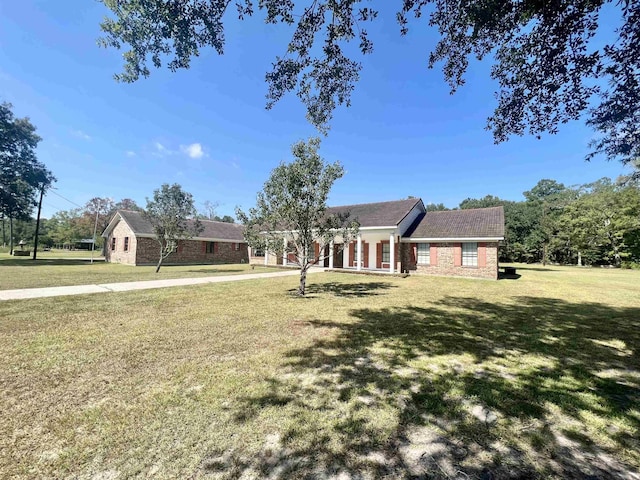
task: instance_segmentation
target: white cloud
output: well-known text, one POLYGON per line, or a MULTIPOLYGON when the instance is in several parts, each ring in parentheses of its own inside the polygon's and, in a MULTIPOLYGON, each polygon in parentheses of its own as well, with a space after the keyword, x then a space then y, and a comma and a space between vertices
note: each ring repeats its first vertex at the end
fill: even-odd
POLYGON ((125 152, 126 156, 129 157, 135 157, 136 155, 135 151, 129 150, 125 152))
POLYGON ((93 138, 81 130, 72 130, 71 133, 75 136, 83 139, 88 141, 92 139, 93 138))
POLYGON ((194 143, 189 145, 181 145, 179 149, 193 159, 199 159, 204 156, 204 152, 201 143, 194 143))
POLYGON ((166 147, 165 147, 159 142, 155 142, 154 145, 157 151, 163 153, 167 151, 166 147))

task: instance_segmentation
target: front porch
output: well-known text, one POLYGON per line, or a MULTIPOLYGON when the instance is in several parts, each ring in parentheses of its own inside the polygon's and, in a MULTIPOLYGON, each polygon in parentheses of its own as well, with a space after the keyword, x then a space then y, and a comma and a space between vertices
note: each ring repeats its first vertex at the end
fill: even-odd
POLYGON ((393 274, 401 271, 399 261, 399 240, 396 236, 395 230, 388 229, 384 230, 377 229, 361 231, 354 240, 346 244, 338 239, 331 242, 321 253, 317 244, 315 254, 319 261, 319 265, 332 270, 339 269, 355 272, 365 271, 372 273, 378 273, 393 274))

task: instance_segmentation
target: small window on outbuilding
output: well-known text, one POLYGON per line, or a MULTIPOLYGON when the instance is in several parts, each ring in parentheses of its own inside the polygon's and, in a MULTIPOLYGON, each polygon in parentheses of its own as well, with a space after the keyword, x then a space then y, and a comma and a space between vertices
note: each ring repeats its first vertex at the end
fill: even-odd
POLYGON ((206 253, 214 253, 215 249, 215 242, 207 242, 206 249, 206 253))
POLYGON ((125 252, 129 251, 129 237, 125 237, 124 240, 124 250, 125 252))
POLYGON ((478 267, 478 244, 475 242, 467 242, 462 244, 462 266, 467 266, 478 267))
POLYGON ((111 242, 111 251, 115 251, 116 249, 116 237, 112 237, 111 242))

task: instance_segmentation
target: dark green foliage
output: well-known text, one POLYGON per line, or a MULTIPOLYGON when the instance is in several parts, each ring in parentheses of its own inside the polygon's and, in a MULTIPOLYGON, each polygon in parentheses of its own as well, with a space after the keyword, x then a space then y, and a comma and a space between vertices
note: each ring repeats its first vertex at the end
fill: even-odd
POLYGON ((241 223, 245 225, 245 237, 250 247, 263 249, 279 257, 291 254, 295 257, 295 263, 300 266, 301 273, 298 294, 304 296, 306 287, 306 275, 309 268, 325 258, 323 251, 336 236, 342 245, 347 245, 357 233, 359 225, 354 221, 347 220, 348 215, 327 214, 327 199, 334 182, 343 176, 344 170, 340 163, 326 164, 318 152, 321 141, 317 138, 311 138, 308 142, 300 141, 291 146, 294 161, 288 164, 283 163, 273 170, 262 191, 257 194, 256 207, 252 208, 246 213, 237 208, 236 214, 241 223), (315 252, 314 243, 319 245, 318 253, 315 252))
MULTIPOLYGON (((512 135, 556 133, 560 125, 580 118, 588 112, 587 122, 598 134, 591 156, 599 154, 628 163, 640 157, 640 140, 637 129, 640 119, 640 3, 627 0, 572 0, 564 2, 545 2, 537 0, 514 0, 478 2, 451 2, 444 0, 403 0, 396 3, 399 35, 407 34, 412 20, 418 29, 426 24, 438 30, 441 37, 429 56, 429 67, 442 63, 444 76, 453 93, 463 84, 470 59, 493 57, 491 76, 497 83, 497 107, 487 122, 496 142, 506 141, 512 135), (604 6, 620 15, 618 21, 605 23, 601 18, 604 6), (609 43, 593 41, 597 33, 609 43)), ((218 0, 187 1, 145 0, 101 0, 115 15, 102 21, 102 45, 119 49, 126 45, 124 72, 115 76, 119 81, 132 82, 150 74, 149 62, 159 69, 165 62, 172 71, 190 66, 191 59, 206 47, 213 47, 219 55, 224 53, 225 25, 234 16, 241 20, 254 14, 255 6, 264 13, 266 23, 293 28, 293 33, 283 55, 275 59, 272 70, 266 74, 268 109, 289 92, 295 92, 306 107, 308 120, 325 133, 337 105, 348 105, 362 66, 352 58, 354 49, 365 55, 374 50, 365 26, 378 17, 378 11, 369 6, 375 2, 322 0, 237 0, 233 2, 218 0)))
MULTIPOLYGON (((37 159, 35 150, 41 139, 36 133, 36 129, 27 118, 15 118, 12 109, 12 105, 8 103, 0 103, 0 218, 9 220, 9 230, 13 229, 13 220, 27 220, 37 203, 38 196, 49 188, 56 180, 52 173, 37 159)), ((10 232, 10 252, 13 252, 13 232, 10 232)))
POLYGON ((569 188, 553 180, 543 179, 530 190, 524 193, 525 201, 517 202, 503 200, 489 195, 480 199, 467 199, 460 203, 460 208, 480 208, 500 205, 504 206, 506 227, 505 240, 500 251, 501 261, 533 262, 592 265, 592 264, 627 265, 640 261, 640 186, 635 183, 615 183, 606 177, 590 184, 569 188))
POLYGON ((197 236, 202 230, 202 226, 197 217, 197 212, 194 205, 193 196, 189 193, 184 191, 179 184, 164 184, 155 191, 152 199, 147 199, 147 205, 144 214, 153 227, 156 240, 159 245, 159 261, 155 272, 158 273, 164 260, 177 249, 179 241, 197 236))
POLYGON ((426 211, 443 211, 450 210, 443 203, 433 204, 435 203, 430 203, 425 205, 426 211))

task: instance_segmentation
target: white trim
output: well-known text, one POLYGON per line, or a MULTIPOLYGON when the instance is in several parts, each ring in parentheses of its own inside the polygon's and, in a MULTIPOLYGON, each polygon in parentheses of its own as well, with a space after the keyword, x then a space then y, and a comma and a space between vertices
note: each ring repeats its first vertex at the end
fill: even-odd
POLYGON ((504 240, 504 237, 477 237, 461 238, 457 237, 449 238, 439 238, 437 237, 423 238, 405 237, 401 239, 401 243, 416 243, 425 242, 429 243, 448 242, 493 242, 500 241, 504 240))

